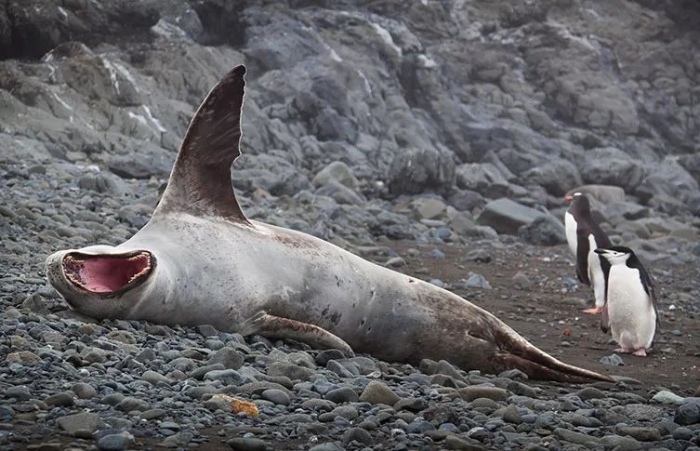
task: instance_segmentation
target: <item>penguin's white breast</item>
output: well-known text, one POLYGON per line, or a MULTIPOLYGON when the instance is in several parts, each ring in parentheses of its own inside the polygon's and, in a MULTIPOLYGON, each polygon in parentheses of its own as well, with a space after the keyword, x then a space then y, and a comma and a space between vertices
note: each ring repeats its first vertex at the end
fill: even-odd
POLYGON ((572 214, 567 211, 565 214, 565 229, 567 241, 570 248, 573 254, 576 255, 577 251, 577 224, 572 214))
POLYGON ((613 265, 610 269, 608 284, 608 311, 611 321, 642 320, 645 316, 649 314, 650 309, 653 311, 649 297, 644 289, 639 273, 636 269, 630 268, 624 265, 613 265))

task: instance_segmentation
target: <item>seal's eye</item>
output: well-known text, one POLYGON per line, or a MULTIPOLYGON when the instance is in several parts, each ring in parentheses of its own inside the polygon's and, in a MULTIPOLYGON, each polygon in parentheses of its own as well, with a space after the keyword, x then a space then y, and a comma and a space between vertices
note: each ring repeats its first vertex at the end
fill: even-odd
POLYGON ((72 252, 63 258, 63 268, 68 280, 81 289, 99 294, 112 293, 137 284, 143 281, 152 271, 154 264, 154 259, 151 253, 146 251, 117 255, 90 255, 72 252))

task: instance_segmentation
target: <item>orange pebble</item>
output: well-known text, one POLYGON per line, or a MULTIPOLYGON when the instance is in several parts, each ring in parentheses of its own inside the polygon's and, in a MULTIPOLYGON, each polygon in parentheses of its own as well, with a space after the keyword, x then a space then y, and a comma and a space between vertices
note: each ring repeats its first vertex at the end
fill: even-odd
POLYGON ((231 408, 234 413, 238 413, 242 412, 247 414, 251 416, 258 416, 259 412, 255 403, 235 398, 225 394, 216 394, 211 397, 224 399, 229 402, 231 408))

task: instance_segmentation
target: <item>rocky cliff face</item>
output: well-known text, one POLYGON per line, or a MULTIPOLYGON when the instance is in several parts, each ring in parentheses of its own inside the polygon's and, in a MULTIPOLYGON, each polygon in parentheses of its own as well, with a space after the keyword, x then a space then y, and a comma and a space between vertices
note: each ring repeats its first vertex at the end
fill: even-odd
MULTIPOLYGON (((340 237, 362 243, 379 234, 397 238, 428 236, 442 222, 461 234, 490 237, 494 232, 473 222, 487 202, 506 196, 530 207, 561 213, 561 195, 582 184, 609 184, 624 187, 627 202, 686 219, 700 214, 700 50, 700 9, 697 1, 445 1, 349 0, 345 1, 147 0, 3 0, 0 7, 0 155, 6 176, 47 179, 45 195, 61 186, 128 205, 123 217, 131 229, 139 226, 157 199, 157 188, 164 183, 190 116, 209 88, 232 65, 243 63, 249 67, 242 158, 235 164, 234 184, 249 214, 328 238, 340 237)), ((4 194, 5 201, 25 206, 37 193, 4 194)))
POLYGON ((697 379, 700 300, 700 1, 692 0, 0 0, 0 424, 0 449, 120 449, 166 447, 213 449, 494 449, 687 449, 700 443, 697 379), (234 164, 233 182, 247 216, 311 233, 373 260, 451 290, 494 313, 539 347, 570 363, 621 376, 619 384, 588 387, 534 384, 516 370, 493 376, 461 371, 445 361, 424 360, 417 368, 367 358, 343 359, 335 350, 315 351, 304 345, 219 332, 210 326, 187 328, 118 320, 93 321, 75 315, 45 279, 44 260, 56 250, 122 242, 147 222, 167 178, 189 119, 211 86, 235 64, 248 65, 242 157, 234 164), (578 313, 593 293, 576 282, 572 256, 563 243, 564 193, 583 184, 594 184, 594 212, 613 241, 635 248, 657 283, 662 324, 648 359, 615 355, 596 318, 578 313), (260 417, 231 414, 228 395, 257 403, 260 417))

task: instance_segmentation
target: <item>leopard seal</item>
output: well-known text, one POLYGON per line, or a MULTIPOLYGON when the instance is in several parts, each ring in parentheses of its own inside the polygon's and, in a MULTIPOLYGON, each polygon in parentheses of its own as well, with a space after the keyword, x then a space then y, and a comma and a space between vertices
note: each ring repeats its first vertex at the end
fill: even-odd
POLYGON ((47 279, 74 310, 91 317, 142 320, 171 325, 211 325, 222 331, 293 339, 321 347, 341 349, 347 356, 359 351, 387 361, 417 364, 424 358, 448 361, 466 370, 478 369, 493 374, 509 369, 519 369, 532 378, 568 382, 613 381, 610 377, 561 362, 529 343, 506 324, 487 311, 446 290, 407 275, 376 265, 332 244, 310 235, 247 219, 236 200, 231 181, 231 165, 239 154, 245 66, 236 66, 214 86, 191 119, 163 195, 148 223, 127 241, 115 247, 101 245, 58 251, 46 260, 47 279))

